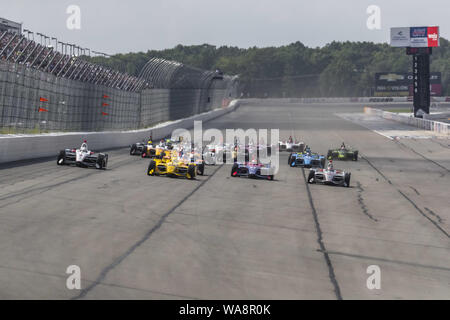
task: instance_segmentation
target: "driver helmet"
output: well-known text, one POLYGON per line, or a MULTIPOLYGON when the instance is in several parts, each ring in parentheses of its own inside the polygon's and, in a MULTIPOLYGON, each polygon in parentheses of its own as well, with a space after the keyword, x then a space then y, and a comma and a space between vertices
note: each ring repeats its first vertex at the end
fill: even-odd
POLYGON ((332 161, 329 161, 327 168, 327 170, 332 171, 334 170, 334 167, 332 161))
POLYGON ((87 142, 88 141, 84 140, 80 148, 80 151, 85 152, 88 150, 87 143, 87 142))

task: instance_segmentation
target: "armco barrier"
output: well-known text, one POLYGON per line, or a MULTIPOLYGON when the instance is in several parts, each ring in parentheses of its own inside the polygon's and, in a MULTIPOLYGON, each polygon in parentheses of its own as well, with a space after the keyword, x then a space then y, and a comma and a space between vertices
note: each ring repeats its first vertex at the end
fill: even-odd
POLYGON ((418 118, 411 116, 406 116, 391 112, 381 110, 369 107, 364 107, 364 113, 381 117, 385 119, 391 120, 409 125, 426 130, 435 132, 440 134, 447 135, 449 134, 450 130, 449 131, 450 124, 445 123, 436 121, 418 118))
POLYGON ((158 125, 154 127, 140 130, 126 131, 99 132, 50 134, 14 136, 8 135, 0 136, 0 163, 12 162, 14 161, 55 156, 55 160, 58 152, 63 149, 79 146, 84 139, 87 139, 90 150, 104 150, 121 147, 126 147, 133 143, 137 142, 149 137, 151 133, 155 140, 170 136, 175 129, 180 128, 189 129, 193 127, 195 121, 201 121, 206 122, 222 116, 227 113, 234 111, 239 105, 239 100, 233 100, 228 106, 184 119, 173 121, 158 125))

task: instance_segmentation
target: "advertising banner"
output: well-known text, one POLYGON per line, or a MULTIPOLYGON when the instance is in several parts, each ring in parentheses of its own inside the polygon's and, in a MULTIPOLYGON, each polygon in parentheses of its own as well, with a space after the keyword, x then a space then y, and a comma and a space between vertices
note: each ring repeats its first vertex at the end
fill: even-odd
POLYGON ((440 43, 439 42, 439 27, 435 26, 431 27, 413 27, 391 28, 391 46, 396 47, 411 47, 415 48, 432 47, 438 47, 440 43))
MULTIPOLYGON (((414 89, 413 86, 413 73, 377 73, 375 76, 375 97, 390 97, 409 96, 413 96, 414 89)), ((442 96, 441 72, 432 72, 430 75, 430 92, 431 96, 442 96)))

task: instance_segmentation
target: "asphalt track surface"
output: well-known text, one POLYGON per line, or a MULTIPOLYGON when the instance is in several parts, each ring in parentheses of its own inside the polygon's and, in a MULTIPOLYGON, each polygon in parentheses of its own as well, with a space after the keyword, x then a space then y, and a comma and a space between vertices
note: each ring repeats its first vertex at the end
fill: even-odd
POLYGON ((263 101, 242 106, 234 112, 204 125, 217 128, 279 128, 281 137, 292 135, 305 141, 317 152, 323 153, 344 141, 360 150, 359 162, 336 162, 335 166, 352 171, 351 188, 305 184, 303 169, 287 167, 287 153, 280 156, 280 170, 274 182, 230 177, 230 165, 207 167, 206 174, 195 181, 146 176, 147 160, 130 156, 127 149, 109 151, 109 166, 107 171, 56 166, 56 159, 4 165, 0 168, 0 299, 409 299, 450 299, 450 230, 449 189, 450 150, 448 140, 426 139, 391 140, 338 116, 334 113, 362 112, 362 106, 330 105, 266 105, 263 101), (82 290, 67 290, 65 270, 70 264, 81 267, 82 290), (369 290, 367 286, 367 267, 378 265, 381 271, 381 289, 369 290))

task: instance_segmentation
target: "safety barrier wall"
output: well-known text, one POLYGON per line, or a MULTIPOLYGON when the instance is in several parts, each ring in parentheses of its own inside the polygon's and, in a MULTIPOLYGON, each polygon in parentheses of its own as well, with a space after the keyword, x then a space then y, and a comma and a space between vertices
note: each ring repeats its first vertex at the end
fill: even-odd
POLYGON ((446 135, 448 135, 450 131, 450 124, 445 123, 426 119, 416 118, 412 116, 408 116, 402 115, 396 113, 390 112, 368 107, 364 107, 364 113, 381 117, 385 119, 396 121, 402 123, 426 130, 446 135))
POLYGON ((53 133, 26 135, 0 135, 0 163, 12 162, 15 161, 48 157, 55 156, 55 161, 59 150, 78 147, 85 138, 88 142, 89 148, 96 151, 125 147, 148 138, 151 134, 155 140, 170 136, 174 130, 180 128, 189 129, 193 127, 195 121, 201 121, 205 122, 209 121, 233 111, 239 106, 239 100, 232 100, 228 107, 217 109, 187 118, 168 122, 150 128, 137 130, 123 131, 85 132, 59 133, 53 133))
MULTIPOLYGON (((331 97, 329 98, 269 98, 261 99, 263 98, 256 99, 252 98, 244 100, 255 101, 265 101, 269 103, 287 103, 285 104, 294 103, 306 103, 310 104, 315 103, 334 103, 338 104, 345 103, 404 103, 412 103, 411 97, 350 97, 346 98, 340 97, 335 98, 331 97)), ((432 97, 431 100, 432 103, 450 103, 450 97, 432 97)))
MULTIPOLYGON (((230 77, 225 76, 220 79, 214 79, 213 73, 190 69, 182 65, 168 85, 144 90, 140 92, 126 91, 92 83, 66 79, 22 65, 0 60, 0 133, 33 133, 87 131, 124 130, 145 128, 161 122, 184 118, 223 106, 223 101, 236 98, 237 82, 230 77), (181 85, 177 80, 183 80, 181 85)), ((153 78, 149 77, 145 79, 152 82, 153 78)), ((162 69, 161 74, 168 71, 162 69)))

